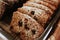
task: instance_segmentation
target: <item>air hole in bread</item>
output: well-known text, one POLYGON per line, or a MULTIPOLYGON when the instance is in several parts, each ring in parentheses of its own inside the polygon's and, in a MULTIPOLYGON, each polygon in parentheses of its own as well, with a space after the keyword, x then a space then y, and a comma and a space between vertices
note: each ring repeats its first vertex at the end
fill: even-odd
POLYGON ((33 11, 31 11, 31 13, 33 16, 35 12, 33 11))
POLYGON ((36 20, 38 20, 35 15, 34 18, 36 20))
POLYGON ((25 25, 25 29, 28 30, 30 29, 28 27, 26 23, 25 25))
POLYGON ((36 30, 32 29, 34 30, 31 30, 33 35, 36 33, 36 30))
POLYGON ((22 27, 23 22, 21 21, 18 22, 19 27, 22 27))
POLYGON ((25 18, 24 22, 25 21, 26 24, 28 21, 29 20, 25 18))

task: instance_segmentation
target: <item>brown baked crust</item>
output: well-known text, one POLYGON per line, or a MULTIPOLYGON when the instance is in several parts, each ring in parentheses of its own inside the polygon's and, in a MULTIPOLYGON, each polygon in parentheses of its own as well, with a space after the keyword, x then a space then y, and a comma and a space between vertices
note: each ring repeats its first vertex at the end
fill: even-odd
POLYGON ((43 32, 44 31, 43 27, 39 24, 32 18, 29 16, 25 14, 20 13, 20 12, 17 11, 13 13, 13 15, 12 20, 10 25, 11 27, 10 26, 11 29, 10 30, 15 33, 19 35, 19 37, 23 40, 34 40, 40 36, 43 32))
POLYGON ((56 28, 54 32, 48 40, 60 40, 60 19, 57 24, 56 28))
POLYGON ((44 5, 35 3, 28 1, 23 5, 26 6, 35 7, 43 10, 50 13, 52 15, 53 14, 53 10, 48 7, 44 5))
POLYGON ((23 8, 18 8, 18 11, 24 13, 22 14, 26 14, 32 17, 33 18, 44 27, 44 26, 49 19, 50 19, 50 15, 43 10, 37 8, 25 6, 21 7, 23 8))

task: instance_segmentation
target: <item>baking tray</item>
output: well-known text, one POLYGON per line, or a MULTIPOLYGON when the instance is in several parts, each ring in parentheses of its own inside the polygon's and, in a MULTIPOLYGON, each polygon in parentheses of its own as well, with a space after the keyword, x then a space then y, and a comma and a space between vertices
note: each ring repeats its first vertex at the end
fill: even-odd
MULTIPOLYGON (((13 8, 11 9, 9 7, 7 7, 6 11, 5 11, 5 14, 3 16, 0 22, 0 27, 2 30, 1 31, 2 34, 5 35, 7 38, 8 38, 8 40, 19 40, 18 37, 14 34, 11 33, 9 29, 9 25, 11 21, 12 13, 13 11, 16 11, 16 8, 13 8), (12 9, 14 9, 14 10, 12 10, 12 9), (9 11, 7 12, 7 11, 9 11), (8 14, 8 13, 10 13, 8 14), (7 16, 9 16, 7 17, 7 16), (11 10, 11 11, 10 11, 11 10), (3 32, 4 31, 4 32, 3 32), (4 33, 4 34, 3 33, 4 33), (8 35, 7 35, 8 34, 8 35), (8 36, 8 37, 7 37, 8 36)), ((42 35, 39 37, 39 39, 36 40, 47 40, 47 39, 51 31, 54 27, 53 26, 56 23, 60 15, 60 8, 59 7, 60 7, 60 5, 59 5, 58 9, 56 11, 52 17, 50 21, 49 25, 46 25, 47 27, 45 28, 45 30, 42 35)))

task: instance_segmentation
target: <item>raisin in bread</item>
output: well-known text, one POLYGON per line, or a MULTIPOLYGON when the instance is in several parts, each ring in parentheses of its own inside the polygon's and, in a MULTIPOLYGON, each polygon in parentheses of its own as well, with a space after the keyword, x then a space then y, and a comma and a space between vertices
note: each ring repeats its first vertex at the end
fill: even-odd
POLYGON ((56 26, 56 29, 55 29, 53 34, 50 36, 48 40, 60 40, 60 22, 59 20, 56 26))
POLYGON ((23 5, 25 6, 29 6, 38 8, 43 10, 51 14, 52 15, 53 14, 53 10, 48 7, 44 5, 35 3, 28 1, 23 5))
POLYGON ((43 27, 50 18, 50 14, 45 12, 44 10, 32 7, 24 6, 22 8, 18 8, 18 11, 24 13, 22 14, 26 14, 32 17, 33 18, 39 23, 40 23, 43 27))
POLYGON ((43 32, 44 31, 43 27, 39 24, 32 18, 29 16, 25 14, 20 13, 20 12, 17 11, 13 13, 13 15, 11 23, 10 27, 11 25, 10 29, 13 33, 20 34, 18 35, 21 40, 34 40, 38 38, 43 32))

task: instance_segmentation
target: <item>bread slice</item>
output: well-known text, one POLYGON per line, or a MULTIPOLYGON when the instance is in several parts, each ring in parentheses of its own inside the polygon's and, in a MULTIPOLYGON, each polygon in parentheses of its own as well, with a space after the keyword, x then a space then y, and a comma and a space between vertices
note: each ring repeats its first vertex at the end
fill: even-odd
POLYGON ((25 3, 24 6, 29 6, 38 8, 44 10, 52 15, 53 14, 53 10, 48 7, 44 5, 35 3, 29 1, 25 3))
POLYGON ((56 7, 52 5, 51 4, 44 1, 38 0, 29 0, 29 1, 37 3, 42 4, 52 9, 52 10, 56 10, 56 7))
POLYGON ((20 12, 17 11, 13 13, 12 22, 11 20, 10 29, 13 33, 16 33, 18 37, 22 40, 34 40, 38 38, 43 32, 44 30, 42 26, 38 23, 35 21, 37 20, 35 20, 29 16, 25 14, 20 13, 20 12))
POLYGON ((18 11, 24 13, 22 14, 26 14, 32 17, 33 18, 39 23, 43 26, 45 25, 50 18, 50 15, 43 10, 37 8, 25 6, 21 7, 23 8, 18 8, 18 11))
POLYGON ((28 1, 33 1, 31 2, 36 1, 37 2, 42 1, 46 2, 56 7, 58 6, 59 2, 59 0, 30 0, 28 1))
POLYGON ((58 7, 59 1, 60 0, 42 0, 44 1, 51 4, 52 5, 56 7, 58 7))

